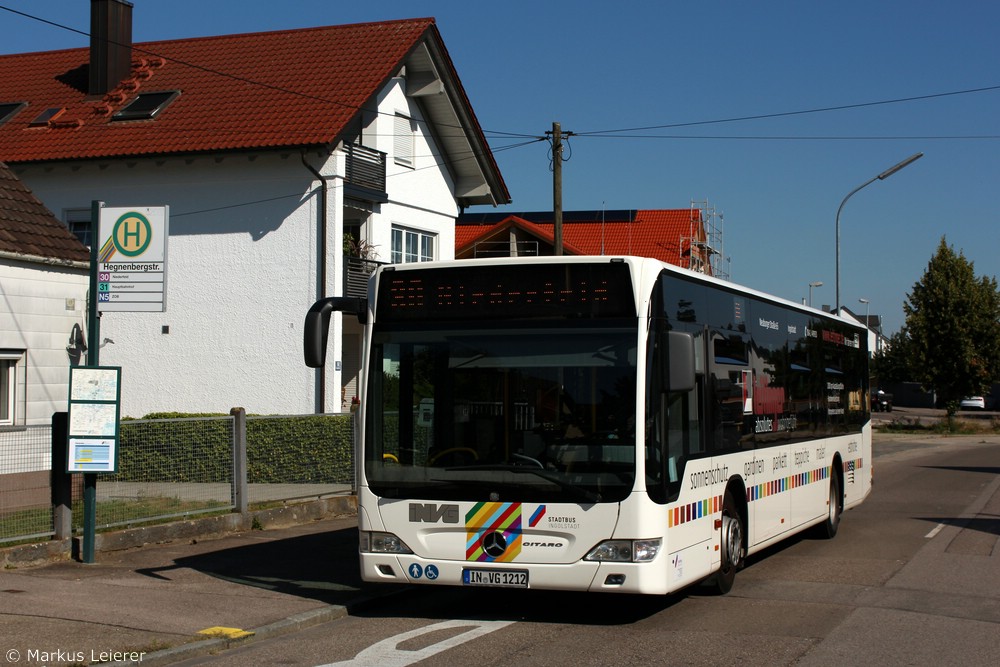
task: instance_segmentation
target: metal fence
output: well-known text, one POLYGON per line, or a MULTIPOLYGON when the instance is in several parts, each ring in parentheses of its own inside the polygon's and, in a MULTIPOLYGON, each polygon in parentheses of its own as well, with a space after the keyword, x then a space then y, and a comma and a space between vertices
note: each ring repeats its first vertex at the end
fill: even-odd
MULTIPOLYGON (((354 491, 354 424, 352 414, 250 417, 235 409, 232 416, 122 421, 120 428, 118 473, 97 475, 96 528, 102 529, 143 524, 215 512, 240 511, 354 491)), ((55 535, 51 489, 52 429, 48 425, 0 433, 0 544, 55 535)), ((75 474, 72 497, 73 532, 82 530, 83 508, 81 476, 75 474)))
POLYGON ((54 531, 50 484, 52 438, 50 426, 31 426, 24 428, 0 430, 0 543, 15 539, 33 539, 49 537, 54 531))
MULTIPOLYGON (((146 520, 161 520, 229 510, 234 507, 232 496, 233 481, 234 417, 189 418, 125 421, 120 424, 119 463, 117 474, 97 475, 97 528, 125 526, 146 520)), ((82 500, 75 499, 73 505, 73 526, 75 532, 82 528, 83 512, 82 500)))

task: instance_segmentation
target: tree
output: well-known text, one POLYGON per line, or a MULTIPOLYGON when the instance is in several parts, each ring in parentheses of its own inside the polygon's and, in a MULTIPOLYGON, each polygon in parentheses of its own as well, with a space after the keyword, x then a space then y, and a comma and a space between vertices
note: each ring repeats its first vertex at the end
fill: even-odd
POLYGON ((873 356, 870 368, 873 388, 882 385, 896 384, 910 381, 913 377, 910 369, 909 338, 906 328, 902 329, 889 337, 887 342, 879 352, 873 356))
POLYGON ((996 278, 976 278, 973 264, 960 252, 957 256, 943 237, 922 278, 916 283, 904 304, 908 340, 906 347, 912 379, 935 391, 939 402, 948 410, 949 417, 955 414, 960 399, 966 396, 983 394, 990 383, 1000 378, 1000 298, 996 278))

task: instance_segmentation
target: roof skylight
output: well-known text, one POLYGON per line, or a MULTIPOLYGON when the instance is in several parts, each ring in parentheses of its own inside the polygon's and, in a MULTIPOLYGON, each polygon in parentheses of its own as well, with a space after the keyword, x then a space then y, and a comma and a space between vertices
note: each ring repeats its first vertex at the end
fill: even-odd
POLYGON ((65 107, 52 107, 43 111, 30 122, 28 126, 32 127, 47 126, 49 122, 55 119, 65 111, 65 107))
POLYGON ((27 106, 27 102, 15 102, 11 103, 0 103, 0 125, 4 124, 19 112, 23 107, 27 106))
POLYGON ((130 103, 112 116, 112 121, 146 120, 154 118, 179 96, 180 90, 141 93, 130 103))

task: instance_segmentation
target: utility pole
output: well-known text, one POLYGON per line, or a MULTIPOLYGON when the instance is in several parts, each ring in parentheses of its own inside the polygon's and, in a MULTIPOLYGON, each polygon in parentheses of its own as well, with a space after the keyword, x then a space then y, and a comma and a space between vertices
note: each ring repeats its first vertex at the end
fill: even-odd
MULTIPOLYGON (((564 134, 561 130, 561 124, 553 121, 552 130, 546 134, 552 134, 553 183, 554 240, 554 254, 560 257, 563 253, 562 204, 562 170, 563 154, 562 141, 564 134)), ((571 132, 566 132, 565 137, 573 136, 571 132)))

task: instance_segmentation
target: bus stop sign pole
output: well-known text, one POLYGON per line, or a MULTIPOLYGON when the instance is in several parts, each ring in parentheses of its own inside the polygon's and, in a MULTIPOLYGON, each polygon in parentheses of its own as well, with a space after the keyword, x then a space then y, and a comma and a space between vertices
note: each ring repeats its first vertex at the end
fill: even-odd
MULTIPOLYGON (((88 318, 89 346, 87 350, 87 362, 89 366, 99 366, 100 334, 100 314, 98 310, 98 256, 100 213, 104 202, 93 200, 92 204, 89 290, 88 297, 88 318)), ((83 563, 95 563, 95 538, 97 493, 96 495, 97 473, 84 473, 84 507, 83 540, 81 559, 83 563)))

